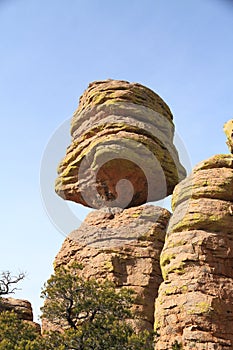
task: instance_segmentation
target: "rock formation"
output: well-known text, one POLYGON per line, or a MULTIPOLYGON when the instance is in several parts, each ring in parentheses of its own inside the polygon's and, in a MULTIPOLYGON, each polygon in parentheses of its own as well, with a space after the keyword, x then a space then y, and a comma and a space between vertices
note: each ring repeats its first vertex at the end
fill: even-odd
POLYGON ((26 322, 30 323, 33 326, 37 329, 40 334, 40 325, 34 322, 33 321, 33 314, 32 307, 30 302, 26 300, 17 299, 9 297, 7 298, 0 298, 0 313, 6 311, 11 311, 15 312, 18 317, 26 322))
POLYGON ((198 349, 233 349, 233 210, 233 155, 216 155, 196 166, 192 174, 175 187, 172 203, 174 212, 169 224, 165 243, 161 256, 161 267, 164 280, 159 289, 159 295, 156 301, 155 322, 155 328, 159 335, 156 350, 162 350, 176 348, 191 350, 198 349))
MULTIPOLYGON (((174 129, 173 118, 169 108, 159 96, 149 89, 139 84, 122 81, 107 80, 91 83, 80 99, 80 104, 73 117, 71 126, 72 142, 58 169, 58 178, 56 182, 56 192, 63 198, 91 207, 99 209, 89 214, 81 226, 67 237, 55 260, 55 266, 68 265, 75 261, 84 265, 82 272, 85 278, 108 279, 113 281, 118 289, 124 286, 134 289, 136 296, 135 306, 136 317, 133 321, 136 330, 153 330, 153 325, 157 334, 156 350, 215 350, 233 349, 233 166, 233 155, 216 155, 196 166, 191 175, 184 179, 185 171, 179 161, 178 155, 173 143, 174 129), (173 192, 172 203, 173 215, 167 228, 170 214, 167 210, 149 205, 141 206, 146 202, 163 198, 173 192)), ((233 119, 224 125, 228 147, 233 151, 233 119)), ((53 328, 44 321, 44 331, 53 328)))
POLYGON ((126 208, 140 205, 149 201, 161 199, 172 193, 175 185, 186 176, 185 170, 180 163, 177 152, 173 144, 174 128, 173 117, 169 108, 161 98, 151 90, 139 84, 115 80, 107 80, 91 83, 80 99, 79 106, 72 119, 71 127, 72 141, 71 145, 68 149, 65 157, 60 164, 58 170, 59 175, 56 184, 56 192, 61 197, 93 208, 114 207, 126 208))
POLYGON ((230 120, 226 123, 224 125, 224 131, 227 137, 227 141, 226 143, 231 153, 233 153, 233 119, 230 120))
MULTIPOLYGON (((159 260, 165 237, 166 228, 171 215, 167 210, 150 205, 142 206, 145 202, 161 199, 172 193, 176 184, 185 177, 186 173, 179 161, 178 154, 173 144, 174 130, 173 117, 169 108, 159 96, 149 89, 139 84, 113 80, 107 80, 91 83, 80 99, 79 106, 72 119, 71 126, 72 142, 59 166, 55 190, 63 198, 97 209, 99 209, 89 214, 81 226, 67 237, 55 260, 55 268, 61 265, 68 265, 75 261, 83 265, 82 276, 89 278, 113 280, 117 288, 128 287, 135 291, 136 300, 133 306, 137 316, 132 321, 136 330, 153 329, 154 323, 154 308, 159 286, 162 281, 162 277, 159 260)), ((53 325, 43 319, 43 331, 53 329, 53 325)))
MULTIPOLYGON (((136 301, 134 307, 138 317, 132 322, 137 330, 148 329, 153 330, 154 318, 154 303, 159 285, 162 281, 162 277, 159 262, 160 253, 164 243, 166 228, 171 214, 165 209, 147 205, 123 210, 119 208, 106 208, 92 212, 87 217, 82 225, 68 236, 64 242, 62 247, 55 260, 55 267, 62 265, 68 265, 75 261, 82 264, 84 277, 93 278, 100 280, 107 278, 115 283, 117 289, 123 286, 131 288, 135 291, 136 301)), ((43 324, 43 332, 48 326, 46 320, 43 324)))

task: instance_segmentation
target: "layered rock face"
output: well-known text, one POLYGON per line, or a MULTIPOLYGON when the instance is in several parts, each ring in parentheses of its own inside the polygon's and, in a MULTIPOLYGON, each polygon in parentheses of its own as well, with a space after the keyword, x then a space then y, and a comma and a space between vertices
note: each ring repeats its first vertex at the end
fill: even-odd
POLYGON ((177 152, 173 144, 174 128, 173 117, 169 108, 163 100, 151 90, 139 84, 115 80, 108 80, 91 83, 80 99, 79 106, 72 119, 71 129, 72 139, 71 145, 67 150, 66 156, 59 165, 58 172, 59 176, 56 182, 56 192, 61 197, 93 208, 114 207, 126 208, 140 205, 147 202, 161 199, 172 193, 175 185, 186 176, 185 170, 180 163, 177 152))
POLYGON ((6 311, 11 311, 15 312, 18 317, 18 318, 30 323, 32 325, 40 332, 40 325, 34 322, 33 321, 33 314, 32 307, 30 302, 26 300, 12 298, 8 297, 9 298, 1 298, 0 301, 0 313, 6 311))
MULTIPOLYGON (((174 129, 173 118, 169 108, 161 98, 149 89, 139 84, 122 81, 108 80, 91 83, 80 99, 79 106, 73 117, 71 128, 72 142, 58 168, 58 178, 56 182, 56 192, 63 198, 97 209, 89 214, 81 226, 67 237, 55 260, 55 266, 68 265, 75 261, 83 265, 82 273, 85 278, 106 279, 112 280, 118 288, 125 286, 134 290, 136 295, 134 308, 136 316, 132 323, 137 331, 155 328, 158 336, 155 346, 155 350, 210 350, 233 349, 233 155, 216 155, 196 166, 191 175, 184 179, 186 173, 179 161, 178 155, 173 143, 174 129), (172 203, 173 215, 167 229, 170 213, 165 209, 152 206, 141 206, 146 202, 163 198, 173 192, 172 203)), ((233 151, 233 119, 224 125, 228 147, 233 151)), ((43 331, 52 329, 53 325, 49 324, 44 320, 43 331)))
MULTIPOLYGON (((84 267, 82 271, 84 277, 100 280, 107 278, 115 283, 117 289, 123 286, 131 288, 135 291, 136 301, 134 307, 137 313, 137 317, 133 320, 133 324, 137 330, 148 329, 153 329, 154 319, 154 302, 157 295, 158 287, 162 281, 162 277, 159 262, 160 253, 164 243, 166 228, 171 214, 165 209, 148 205, 123 210, 119 208, 106 208, 95 211, 89 214, 80 228, 71 233, 64 242, 62 247, 55 260, 55 267, 62 265, 68 265, 75 261, 81 263, 84 267)), ((52 327, 44 322, 43 327, 43 331, 52 327)))
POLYGON ((29 301, 25 300, 10 298, 11 297, 7 298, 1 298, 0 301, 0 312, 7 311, 13 311, 17 314, 20 319, 29 321, 33 321, 33 314, 31 304, 29 301))
POLYGON ((156 301, 155 322, 155 328, 159 335, 156 350, 179 349, 233 349, 233 343, 233 198, 233 155, 216 155, 196 166, 192 174, 179 184, 175 189, 173 196, 173 215, 169 225, 165 243, 161 256, 161 267, 164 280, 159 289, 159 295, 156 301))

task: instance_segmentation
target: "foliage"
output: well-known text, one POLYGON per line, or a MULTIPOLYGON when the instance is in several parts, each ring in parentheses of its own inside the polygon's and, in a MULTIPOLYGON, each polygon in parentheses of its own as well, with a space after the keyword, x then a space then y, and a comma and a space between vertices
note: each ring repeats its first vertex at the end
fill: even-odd
POLYGON ((14 312, 5 311, 0 314, 0 350, 43 350, 39 347, 39 343, 40 337, 37 330, 33 326, 28 323, 21 320, 14 312))
MULTIPOLYGON (((130 324, 127 320, 133 317, 131 310, 133 299, 133 292, 127 288, 122 288, 117 291, 115 285, 108 281, 100 283, 92 279, 88 280, 81 277, 81 267, 76 264, 72 264, 69 269, 62 267, 58 268, 48 281, 42 293, 42 297, 45 298, 45 304, 42 308, 43 313, 42 317, 57 327, 57 330, 51 331, 42 337, 38 330, 29 323, 20 319, 14 312, 4 311, 0 313, 0 350, 118 350, 153 350, 153 334, 146 331, 136 334, 130 324)), ((24 274, 12 278, 10 272, 2 273, 0 283, 2 295, 12 293, 16 290, 12 286, 22 279, 24 274)))
POLYGON ((42 293, 42 297, 45 298, 45 304, 42 308, 43 313, 42 317, 57 326, 58 332, 51 332, 47 336, 47 341, 50 345, 50 349, 69 350, 119 350, 123 349, 128 350, 153 350, 153 337, 147 332, 143 332, 139 335, 135 334, 132 327, 126 320, 133 317, 131 310, 133 299, 133 293, 130 289, 122 288, 117 292, 113 283, 106 281, 101 283, 91 279, 87 280, 81 277, 80 271, 81 267, 76 264, 72 264, 69 268, 59 267, 48 281, 42 293), (59 332, 62 329, 66 331, 59 332))
MULTIPOLYGON (((21 320, 15 312, 11 311, 2 311, 0 314, 0 350, 44 350, 41 341, 41 335, 39 334, 37 329, 27 322, 21 320)), ((25 278, 25 273, 20 273, 14 277, 9 271, 5 271, 0 274, 0 304, 3 295, 8 295, 14 293, 18 288, 14 286, 19 282, 25 278)))
POLYGON ((172 350, 182 350, 183 348, 181 343, 178 343, 177 339, 172 345, 172 350))
POLYGON ((67 330, 63 333, 57 332, 51 332, 44 337, 42 341, 43 343, 43 350, 53 350, 57 349, 62 350, 123 350, 121 349, 128 350, 154 350, 152 336, 149 336, 149 332, 146 331, 139 335, 132 335, 127 338, 123 335, 119 334, 122 328, 118 330, 115 327, 115 332, 113 331, 109 334, 105 334, 104 338, 101 340, 97 333, 97 328, 95 333, 91 334, 91 337, 84 340, 82 338, 82 331, 76 331, 71 329, 67 330))

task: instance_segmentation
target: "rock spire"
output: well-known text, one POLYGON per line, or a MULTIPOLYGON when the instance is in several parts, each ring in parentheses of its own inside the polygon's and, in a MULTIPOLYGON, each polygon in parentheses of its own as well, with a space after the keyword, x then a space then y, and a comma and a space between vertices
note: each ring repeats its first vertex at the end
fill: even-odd
POLYGON ((172 349, 173 344, 179 345, 181 349, 195 349, 199 350, 206 349, 233 349, 233 270, 232 266, 233 254, 233 155, 216 155, 196 166, 191 175, 181 182, 174 190, 172 203, 174 212, 168 228, 165 243, 160 260, 164 281, 159 288, 159 295, 156 301, 155 322, 155 327, 160 336, 155 349, 160 350, 172 349))

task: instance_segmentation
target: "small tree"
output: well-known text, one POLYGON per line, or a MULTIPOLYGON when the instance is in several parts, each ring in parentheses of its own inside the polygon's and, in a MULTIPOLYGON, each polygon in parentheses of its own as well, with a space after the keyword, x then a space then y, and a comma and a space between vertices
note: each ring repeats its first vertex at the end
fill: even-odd
MULTIPOLYGON (((12 311, 2 311, 0 314, 0 350, 44 350, 41 340, 40 334, 39 334, 37 329, 28 323, 20 319, 16 313, 12 311)), ((1 297, 6 295, 13 294, 17 289, 16 284, 25 278, 25 273, 20 273, 14 277, 9 271, 5 271, 0 274, 0 303, 1 301, 1 297)))
POLYGON ((58 332, 53 332, 48 335, 47 339, 50 343, 50 348, 54 349, 60 344, 60 350, 123 350, 121 349, 130 350, 153 350, 153 341, 148 332, 143 332, 139 335, 135 334, 127 319, 133 317, 131 310, 133 299, 133 292, 127 288, 122 288, 117 292, 114 284, 108 281, 100 283, 92 279, 86 280, 80 276, 80 265, 74 264, 68 268, 62 267, 57 268, 54 275, 48 280, 42 293, 42 297, 45 298, 45 303, 42 309, 42 318, 46 319, 58 327, 58 332))

